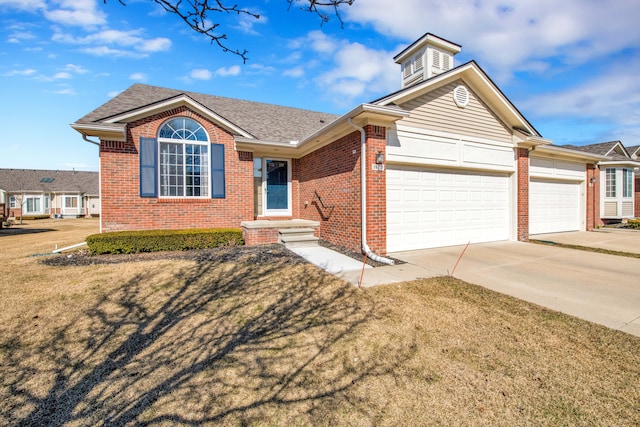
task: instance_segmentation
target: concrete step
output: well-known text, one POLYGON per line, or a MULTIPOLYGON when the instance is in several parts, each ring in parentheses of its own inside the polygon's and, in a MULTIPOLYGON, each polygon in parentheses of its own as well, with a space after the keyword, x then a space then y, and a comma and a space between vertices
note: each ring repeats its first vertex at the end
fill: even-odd
POLYGON ((318 246, 318 238, 314 236, 314 229, 310 228, 288 228, 279 230, 279 242, 290 248, 293 247, 303 247, 318 246))

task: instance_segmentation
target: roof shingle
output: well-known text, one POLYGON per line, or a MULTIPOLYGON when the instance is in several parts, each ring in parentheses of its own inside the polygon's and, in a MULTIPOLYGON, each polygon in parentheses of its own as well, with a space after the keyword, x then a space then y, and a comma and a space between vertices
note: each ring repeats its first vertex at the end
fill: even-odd
POLYGON ((99 172, 79 171, 43 170, 15 169, 0 169, 0 189, 9 192, 26 192, 30 193, 35 192, 39 193, 60 192, 83 194, 96 197, 99 193, 99 172))
POLYGON ((318 130, 339 117, 337 115, 288 107, 197 93, 141 84, 137 83, 80 119, 76 122, 81 124, 102 123, 112 117, 166 100, 183 94, 191 98, 210 110, 248 132, 260 140, 276 142, 288 142, 300 140, 318 130))

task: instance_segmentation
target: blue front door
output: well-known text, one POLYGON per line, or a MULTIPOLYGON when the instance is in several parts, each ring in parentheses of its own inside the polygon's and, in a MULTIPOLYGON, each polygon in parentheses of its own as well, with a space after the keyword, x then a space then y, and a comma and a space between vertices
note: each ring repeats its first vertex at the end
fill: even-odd
POLYGON ((286 160, 265 159, 265 165, 264 169, 266 172, 264 177, 265 183, 265 195, 266 215, 290 215, 290 193, 289 188, 290 184, 289 169, 289 162, 286 160))

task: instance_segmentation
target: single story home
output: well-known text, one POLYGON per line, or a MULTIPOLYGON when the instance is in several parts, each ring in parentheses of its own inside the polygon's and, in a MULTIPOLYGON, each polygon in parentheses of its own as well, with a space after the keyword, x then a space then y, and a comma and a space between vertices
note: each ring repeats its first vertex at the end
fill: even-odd
POLYGON ((99 144, 102 206, 101 231, 206 227, 242 227, 247 245, 289 240, 292 232, 310 231, 318 238, 381 259, 390 252, 480 242, 528 239, 530 234, 575 230, 591 230, 599 223, 599 165, 607 156, 557 146, 540 134, 474 60, 455 67, 454 58, 462 47, 428 32, 393 58, 399 66, 400 90, 337 116, 323 113, 140 84, 134 85, 70 125, 88 141, 99 144))
POLYGON ((0 216, 17 218, 27 216, 74 217, 96 216, 100 215, 99 182, 99 173, 85 171, 12 169, 0 168, 0 216))
POLYGON ((640 163, 638 157, 638 147, 625 148, 619 140, 581 146, 570 146, 574 149, 605 156, 605 160, 599 162, 601 188, 599 201, 600 207, 600 225, 629 219, 640 216, 640 174, 638 170, 640 163))

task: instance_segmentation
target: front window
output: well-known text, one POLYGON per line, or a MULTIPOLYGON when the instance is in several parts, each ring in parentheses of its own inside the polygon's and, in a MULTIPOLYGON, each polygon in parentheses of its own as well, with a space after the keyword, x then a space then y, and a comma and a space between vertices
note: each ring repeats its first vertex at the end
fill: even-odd
POLYGON ((606 183, 605 181, 606 188, 606 198, 616 198, 616 168, 606 168, 606 183))
POLYGON ((9 207, 12 208, 17 208, 18 206, 16 196, 10 196, 9 199, 9 207))
POLYGON ((40 198, 32 197, 28 197, 26 200, 26 212, 29 213, 37 213, 41 211, 40 206, 41 206, 40 202, 41 202, 40 198))
POLYGON ((160 144, 160 195, 166 197, 209 197, 209 179, 210 175, 208 135, 202 126, 192 119, 180 117, 170 120, 161 127, 158 136, 160 144))
POLYGON ((628 198, 632 197, 633 193, 633 171, 630 169, 623 169, 623 197, 628 198))
POLYGON ((66 196, 65 199, 65 208, 77 208, 78 206, 78 198, 74 196, 66 196))

